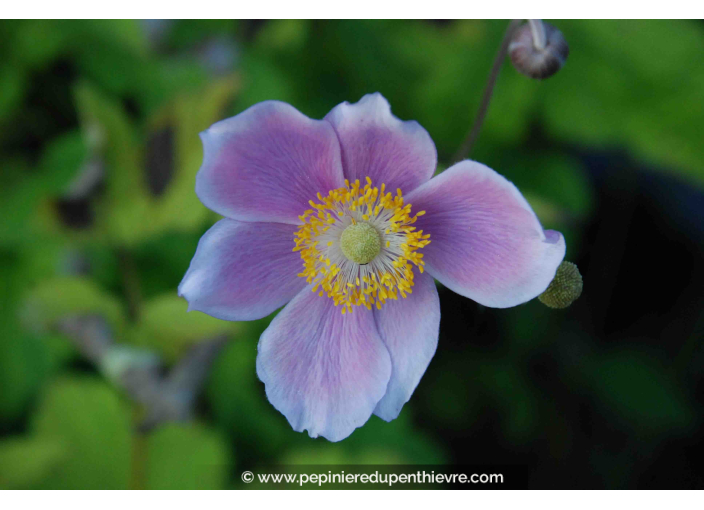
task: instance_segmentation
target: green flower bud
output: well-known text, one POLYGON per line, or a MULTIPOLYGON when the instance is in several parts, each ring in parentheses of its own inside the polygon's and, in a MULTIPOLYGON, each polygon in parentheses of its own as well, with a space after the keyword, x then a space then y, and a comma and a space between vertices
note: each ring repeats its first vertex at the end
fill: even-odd
POLYGON ((542 303, 551 308, 561 309, 569 306, 581 295, 583 287, 583 279, 577 267, 574 263, 563 261, 558 268, 554 278, 548 287, 538 298, 542 303))

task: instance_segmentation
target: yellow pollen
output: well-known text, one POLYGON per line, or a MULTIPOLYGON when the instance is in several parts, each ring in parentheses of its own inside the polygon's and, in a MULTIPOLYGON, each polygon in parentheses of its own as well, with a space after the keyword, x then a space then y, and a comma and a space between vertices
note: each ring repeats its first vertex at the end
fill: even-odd
POLYGON ((424 263, 419 250, 430 243, 430 236, 412 226, 424 211, 411 215, 411 204, 405 204, 400 189, 395 195, 385 192, 386 187, 383 183, 380 189, 374 186, 368 176, 364 188, 358 179, 351 184, 345 179, 345 187, 331 190, 327 195, 317 194, 318 202, 310 201, 311 208, 298 217, 303 223, 295 234, 293 251, 300 251, 304 269, 299 275, 312 285, 312 291, 332 298, 336 306, 341 305, 342 313, 351 312, 353 306, 363 306, 371 310, 373 305, 379 309, 387 299, 403 298, 412 292, 414 275, 413 264, 422 274, 424 263))

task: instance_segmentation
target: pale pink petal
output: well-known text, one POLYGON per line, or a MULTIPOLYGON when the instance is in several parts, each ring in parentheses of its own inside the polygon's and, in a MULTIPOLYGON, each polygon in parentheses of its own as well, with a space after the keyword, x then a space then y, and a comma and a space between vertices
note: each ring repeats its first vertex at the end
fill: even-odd
POLYGON ((431 244, 422 249, 427 271, 444 285, 456 292, 486 306, 502 308, 518 305, 536 297, 547 288, 565 254, 565 242, 560 232, 543 230, 538 219, 527 202, 514 185, 494 171, 482 164, 467 160, 455 165, 405 197, 415 213, 425 209, 426 215, 419 218, 415 226, 430 235, 431 244))
POLYGON ((189 301, 189 310, 197 310, 221 319, 234 321, 259 319, 268 315, 285 304, 306 286, 305 279, 297 276, 303 267, 299 253, 293 251, 295 226, 276 223, 251 223, 228 219, 222 219, 203 235, 187 272, 179 286, 179 294, 189 301))
POLYGON ((243 221, 256 221, 300 223, 298 216, 311 207, 308 202, 316 199, 316 193, 326 194, 330 190, 344 185, 339 144, 336 134, 328 122, 310 119, 288 104, 275 101, 266 101, 255 105, 236 116, 216 123, 201 134, 204 148, 204 161, 196 179, 196 193, 205 205, 221 215, 243 221))
POLYGON ((331 299, 311 292, 307 287, 291 301, 275 318, 259 341, 256 373, 265 384, 266 394, 273 406, 283 414, 296 431, 308 430, 310 437, 322 436, 331 441, 338 441, 345 438, 368 420, 378 402, 385 394, 391 371, 389 354, 377 331, 373 312, 358 307, 352 312, 342 316, 340 307, 335 307, 331 299))
POLYGON ((370 177, 376 187, 385 182, 387 189, 394 191, 399 188, 405 193, 409 192, 430 179, 435 171, 437 160, 436 148, 427 131, 414 121, 402 121, 392 115, 390 105, 380 93, 365 95, 359 102, 352 104, 345 102, 337 106, 325 117, 333 126, 338 135, 342 150, 342 158, 345 177, 352 181, 358 179, 363 183, 366 177, 370 177))
POLYGON ((404 299, 387 300, 380 310, 374 309, 379 332, 391 356, 392 372, 386 394, 377 405, 374 414, 387 421, 395 420, 404 404, 409 400, 435 353, 438 341, 440 318, 440 303, 434 280, 428 273, 420 274, 416 273, 412 293, 404 299))

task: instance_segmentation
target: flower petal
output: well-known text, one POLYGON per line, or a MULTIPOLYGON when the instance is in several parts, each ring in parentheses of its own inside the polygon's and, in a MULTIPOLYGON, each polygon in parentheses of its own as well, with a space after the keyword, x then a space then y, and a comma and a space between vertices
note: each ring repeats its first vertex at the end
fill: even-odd
POLYGON ((435 353, 438 341, 440 318, 440 305, 438 293, 433 279, 428 273, 420 274, 416 273, 412 293, 404 299, 388 300, 380 310, 375 309, 376 321, 379 332, 390 354, 392 366, 392 371, 386 394, 376 406, 374 414, 387 421, 395 419, 399 414, 403 406, 410 398, 435 353))
POLYGON ((249 223, 223 218, 203 235, 187 272, 179 286, 179 294, 189 301, 189 310, 197 310, 220 319, 237 321, 258 319, 268 315, 291 300, 306 284, 305 279, 297 276, 302 266, 300 254, 293 252, 295 226, 275 223, 249 223))
POLYGON ((216 123, 201 134, 204 147, 204 160, 196 179, 196 193, 205 205, 219 214, 243 221, 266 221, 301 224, 297 217, 310 207, 308 202, 316 197, 317 192, 325 194, 330 190, 344 185, 338 139, 328 122, 310 119, 288 104, 275 101, 267 101, 255 105, 236 116, 216 123))
POLYGON ((560 232, 543 230, 531 207, 513 184, 486 166, 468 159, 455 165, 406 197, 414 212, 425 210, 427 215, 419 217, 415 227, 430 235, 431 244, 422 249, 428 272, 448 288, 485 306, 503 308, 518 305, 536 297, 547 288, 565 254, 565 242, 560 232))
POLYGON ((258 343, 257 374, 264 383, 269 401, 285 416, 295 431, 308 430, 310 437, 322 436, 331 441, 338 441, 345 438, 369 419, 377 403, 384 396, 391 371, 391 363, 388 352, 378 333, 372 312, 363 308, 355 308, 353 312, 342 316, 340 307, 335 307, 331 299, 317 294, 306 288, 277 315, 258 343))
POLYGON ((380 93, 365 95, 358 103, 352 104, 344 102, 332 109, 325 118, 332 124, 340 140, 345 177, 351 181, 358 179, 363 183, 366 176, 370 177, 376 187, 385 182, 387 189, 394 192, 398 187, 405 193, 409 192, 430 179, 435 171, 437 160, 437 154, 435 146, 427 131, 414 121, 402 121, 392 115, 390 105, 380 93))

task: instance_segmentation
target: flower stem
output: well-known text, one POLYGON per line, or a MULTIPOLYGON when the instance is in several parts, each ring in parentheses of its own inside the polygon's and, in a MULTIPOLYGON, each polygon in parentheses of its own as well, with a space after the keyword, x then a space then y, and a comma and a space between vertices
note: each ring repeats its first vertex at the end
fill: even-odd
POLYGON ((123 283, 124 292, 127 303, 129 317, 132 322, 138 322, 142 300, 141 287, 134 260, 131 252, 125 248, 120 248, 117 253, 121 270, 123 283))
MULTIPOLYGON (((132 417, 131 438, 130 457, 129 490, 141 490, 146 488, 147 440, 147 434, 140 426, 143 410, 140 404, 135 402, 132 408, 132 417)), ((119 248, 117 252, 123 283, 124 293, 127 304, 129 318, 132 323, 138 322, 140 316, 142 301, 141 285, 132 252, 126 248, 119 248)))
POLYGON ((146 489, 146 479, 147 475, 146 471, 147 461, 147 433, 141 430, 140 426, 142 413, 137 403, 133 405, 132 415, 130 469, 129 490, 142 490, 146 489))
POLYGON ((478 136, 487 112, 493 93, 494 87, 503 63, 507 54, 511 38, 515 30, 523 20, 513 19, 509 24, 505 32, 503 39, 495 57, 491 71, 487 80, 479 108, 472 126, 460 147, 453 157, 452 161, 457 162, 465 158, 469 155, 478 136))

